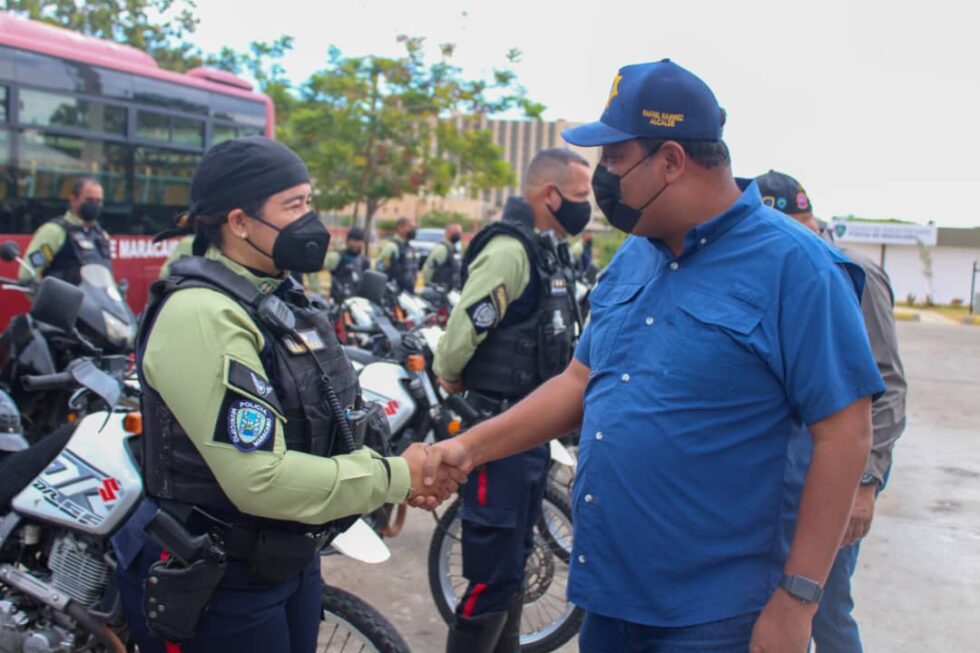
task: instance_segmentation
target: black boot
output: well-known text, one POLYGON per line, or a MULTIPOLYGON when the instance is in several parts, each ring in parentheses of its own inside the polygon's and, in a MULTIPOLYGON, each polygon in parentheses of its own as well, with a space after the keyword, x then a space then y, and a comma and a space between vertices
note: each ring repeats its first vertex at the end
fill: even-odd
POLYGON ((496 646, 493 650, 493 653, 520 653, 520 644, 521 622, 523 603, 523 594, 512 599, 508 606, 507 616, 496 646))
POLYGON ((457 615, 453 624, 450 628, 447 639, 446 653, 493 653, 499 639, 509 613, 504 611, 483 614, 475 617, 461 617, 457 615))

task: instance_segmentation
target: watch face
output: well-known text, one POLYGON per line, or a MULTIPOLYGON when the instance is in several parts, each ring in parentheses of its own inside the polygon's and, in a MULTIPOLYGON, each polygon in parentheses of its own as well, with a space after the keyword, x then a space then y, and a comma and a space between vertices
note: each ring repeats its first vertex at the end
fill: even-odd
POLYGON ((870 474, 864 474, 860 480, 861 485, 869 485, 877 483, 875 477, 870 474))

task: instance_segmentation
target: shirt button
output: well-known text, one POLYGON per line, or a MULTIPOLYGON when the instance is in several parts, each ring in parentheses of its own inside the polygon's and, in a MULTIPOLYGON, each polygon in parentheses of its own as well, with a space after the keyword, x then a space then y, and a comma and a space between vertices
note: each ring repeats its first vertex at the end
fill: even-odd
POLYGON ((579 555, 578 558, 579 563, 584 564, 585 564, 587 560, 585 555, 583 554, 584 555, 579 555))
POLYGON ((592 503, 594 499, 593 495, 589 494, 587 494, 584 498, 585 502, 588 503, 592 503))
POLYGON ((653 317, 647 317, 645 320, 646 325, 653 325, 655 320, 654 319, 653 317))
POLYGON ((707 241, 706 237, 699 240, 700 245, 706 245, 707 241))
POLYGON ((601 441, 604 437, 604 436, 603 432, 600 431, 596 433, 595 437, 596 439, 601 441))
POLYGON ((624 382, 629 382, 630 380, 630 376, 628 373, 624 373, 621 377, 621 381, 624 382))
POLYGON ((679 268, 679 264, 676 262, 671 262, 669 266, 671 270, 676 270, 679 268))

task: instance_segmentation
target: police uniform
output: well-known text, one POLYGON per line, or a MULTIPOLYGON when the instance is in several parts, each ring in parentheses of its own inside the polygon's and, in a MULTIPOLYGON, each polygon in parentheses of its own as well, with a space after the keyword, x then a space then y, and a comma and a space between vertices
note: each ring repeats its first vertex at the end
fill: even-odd
MULTIPOLYGON (((39 278, 45 276, 54 276, 73 284, 78 285, 81 281, 80 271, 82 266, 92 264, 101 265, 112 271, 109 235, 96 223, 87 223, 69 211, 62 217, 54 219, 40 226, 29 244, 26 254, 26 259, 35 270, 39 278)), ((22 269, 19 274, 21 281, 29 281, 32 277, 28 270, 22 269)))
MULTIPOLYGON (((460 302, 452 313, 434 359, 434 372, 447 381, 462 380, 470 403, 487 412, 500 412, 567 367, 579 326, 571 289, 573 272, 561 264, 555 247, 534 231, 532 210, 521 200, 512 197, 505 208, 503 220, 483 229, 472 241, 463 260, 463 287, 460 302)), ((533 542, 533 527, 540 514, 549 461, 548 447, 544 446, 475 469, 462 491, 462 522, 463 572, 469 583, 457 609, 457 617, 449 637, 448 651, 517 650, 525 562, 533 542)))
MULTIPOLYGON (((158 608, 155 579, 167 553, 145 533, 160 507, 192 534, 214 534, 228 558, 207 600, 205 612, 180 650, 187 652, 227 650, 293 653, 315 650, 322 587, 317 550, 355 517, 389 503, 405 501, 410 489, 409 468, 402 458, 385 458, 357 442, 351 450, 340 421, 363 410, 356 376, 336 338, 328 317, 307 299, 301 287, 289 277, 262 277, 211 248, 202 256, 185 257, 174 263, 168 277, 153 284, 138 338, 138 370, 141 379, 144 422, 142 465, 146 500, 113 541, 117 557, 120 593, 129 626, 141 651, 163 651, 170 612, 158 608), (263 311, 292 314, 296 328, 289 333, 263 311)), ((190 602, 201 593, 189 590, 177 594, 177 602, 190 602)), ((371 412, 379 431, 384 429, 384 417, 371 412)))
POLYGON ((377 270, 386 274, 389 280, 395 283, 402 292, 414 293, 419 269, 419 262, 418 253, 411 247, 410 243, 396 235, 385 244, 379 256, 376 266, 377 270))
POLYGON ((423 268, 423 277, 426 285, 435 284, 451 289, 459 289, 461 284, 461 260, 455 256, 456 249, 454 244, 448 241, 442 241, 436 245, 426 259, 423 268))
POLYGON ((178 242, 162 266, 159 275, 160 279, 165 278, 169 273, 172 264, 184 256, 191 256, 194 237, 190 235, 184 235, 178 242))
POLYGON ((331 273, 331 282, 330 289, 332 298, 339 303, 356 292, 365 271, 369 266, 369 260, 364 255, 353 255, 345 251, 333 251, 326 256, 325 268, 331 273))

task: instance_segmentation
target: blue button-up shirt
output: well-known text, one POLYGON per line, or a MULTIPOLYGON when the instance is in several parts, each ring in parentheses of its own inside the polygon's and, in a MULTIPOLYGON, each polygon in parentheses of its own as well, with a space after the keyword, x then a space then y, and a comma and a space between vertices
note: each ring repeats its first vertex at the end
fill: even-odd
POLYGON ((568 596, 577 604, 602 615, 653 626, 681 626, 704 623, 762 609, 779 581, 787 555, 802 485, 795 456, 808 425, 835 414, 857 400, 884 390, 869 346, 858 300, 864 283, 861 270, 794 221, 763 205, 755 183, 739 182, 746 189, 730 210, 688 232, 679 257, 659 241, 630 237, 620 249, 591 296, 592 317, 575 354, 590 369, 573 502, 576 529, 568 596))

